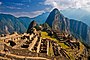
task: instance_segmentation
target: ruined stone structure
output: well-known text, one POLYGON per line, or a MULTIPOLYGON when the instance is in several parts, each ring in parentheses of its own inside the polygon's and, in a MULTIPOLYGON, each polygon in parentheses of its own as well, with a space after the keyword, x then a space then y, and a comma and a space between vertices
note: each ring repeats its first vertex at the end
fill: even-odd
MULTIPOLYGON (((79 46, 76 44, 80 42, 76 42, 76 40, 73 41, 72 39, 70 40, 71 37, 66 37, 65 39, 65 35, 58 33, 56 32, 58 31, 53 31, 56 33, 60 40, 59 43, 63 43, 67 45, 69 48, 66 49, 62 48, 62 46, 55 41, 51 39, 46 37, 47 38, 42 38, 42 36, 38 33, 41 33, 35 30, 33 33, 29 34, 25 33, 23 34, 19 34, 15 33, 10 35, 7 35, 3 37, 0 37, 1 42, 0 43, 0 59, 13 60, 11 59, 19 60, 19 59, 23 60, 27 59, 25 60, 30 60, 34 59, 41 60, 39 59, 44 60, 72 60, 70 56, 68 54, 70 51, 67 50, 70 49, 76 51, 78 51, 74 53, 75 58, 73 59, 76 60, 74 59, 79 59, 83 57, 84 58, 82 59, 86 59, 84 57, 88 57, 85 55, 82 55, 82 54, 82 53, 79 53, 80 48, 78 49, 79 46), (62 40, 63 38, 63 42, 62 40), (2 42, 4 43, 1 43, 2 42)), ((88 56, 88 54, 87 51, 83 52, 85 51, 83 51, 82 50, 83 54, 87 54, 85 53, 87 53, 88 56)))

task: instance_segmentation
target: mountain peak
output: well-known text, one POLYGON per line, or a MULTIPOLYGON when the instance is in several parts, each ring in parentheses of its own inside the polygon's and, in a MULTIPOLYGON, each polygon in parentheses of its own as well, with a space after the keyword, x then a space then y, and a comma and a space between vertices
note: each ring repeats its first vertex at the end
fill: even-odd
POLYGON ((38 24, 36 22, 34 19, 30 24, 29 29, 30 29, 38 24))
POLYGON ((51 11, 54 12, 56 14, 60 14, 60 11, 56 8, 51 11))
POLYGON ((54 8, 53 11, 60 11, 56 8, 54 8))
POLYGON ((56 8, 52 10, 48 17, 46 21, 47 25, 48 23, 51 28, 54 20, 55 21, 58 20, 56 21, 62 20, 63 16, 64 17, 57 8, 56 8))
POLYGON ((36 21, 34 19, 30 24, 28 28, 27 33, 31 33, 31 29, 37 25, 36 21))

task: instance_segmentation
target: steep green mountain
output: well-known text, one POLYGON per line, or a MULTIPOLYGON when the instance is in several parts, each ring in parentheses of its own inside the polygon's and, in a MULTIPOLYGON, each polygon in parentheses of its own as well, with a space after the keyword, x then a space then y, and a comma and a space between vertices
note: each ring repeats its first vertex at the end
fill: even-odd
POLYGON ((0 34, 12 33, 16 31, 19 33, 24 33, 26 30, 25 26, 15 17, 13 15, 5 14, 0 14, 0 34))
POLYGON ((73 35, 77 38, 81 38, 80 39, 84 44, 89 46, 90 48, 90 43, 89 45, 90 41, 90 27, 87 27, 89 26, 84 23, 83 22, 71 19, 69 19, 65 17, 60 13, 58 9, 54 9, 50 14, 47 19, 46 22, 50 27, 52 27, 53 30, 58 30, 62 33, 63 32, 68 33, 73 35))

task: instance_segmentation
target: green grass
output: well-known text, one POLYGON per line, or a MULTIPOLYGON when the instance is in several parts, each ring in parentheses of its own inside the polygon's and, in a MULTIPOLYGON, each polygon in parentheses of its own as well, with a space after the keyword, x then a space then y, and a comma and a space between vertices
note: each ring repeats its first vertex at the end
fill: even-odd
POLYGON ((53 47, 50 41, 50 55, 53 56, 54 54, 53 49, 53 47))
POLYGON ((43 38, 49 38, 47 39, 55 40, 56 42, 57 39, 53 37, 48 36, 48 33, 46 32, 41 32, 42 39, 43 38))
POLYGON ((70 48, 68 46, 63 43, 59 43, 59 44, 63 49, 70 48))
POLYGON ((46 32, 41 32, 42 39, 43 38, 47 38, 52 40, 59 44, 61 47, 65 49, 66 48, 68 48, 68 46, 63 43, 60 43, 59 40, 58 40, 55 38, 47 35, 49 34, 46 32))

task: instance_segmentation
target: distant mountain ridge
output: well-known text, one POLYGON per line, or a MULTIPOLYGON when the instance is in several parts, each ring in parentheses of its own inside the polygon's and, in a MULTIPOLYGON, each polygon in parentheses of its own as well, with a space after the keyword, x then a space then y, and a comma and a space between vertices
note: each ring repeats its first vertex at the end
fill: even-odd
POLYGON ((47 11, 46 13, 42 13, 42 14, 33 18, 25 17, 21 17, 17 18, 21 21, 19 22, 22 22, 22 25, 23 23, 26 28, 27 30, 28 28, 28 27, 31 21, 35 20, 38 24, 43 24, 46 20, 49 14, 47 11))
POLYGON ((26 32, 31 21, 32 22, 34 20, 39 24, 43 24, 46 20, 48 16, 49 13, 47 12, 48 13, 44 13, 38 16, 33 18, 25 17, 18 17, 18 18, 12 15, 8 14, 0 14, 0 34, 4 34, 11 33, 15 32, 15 31, 19 33, 23 33, 26 32))
POLYGON ((72 19, 78 20, 83 22, 87 24, 89 27, 90 25, 90 19, 89 15, 90 17, 90 12, 86 10, 79 8, 78 9, 72 8, 68 8, 64 10, 59 11, 64 15, 64 16, 69 18, 72 19))
POLYGON ((19 33, 24 33, 26 30, 25 26, 15 17, 13 15, 5 14, 0 14, 0 34, 3 34, 12 33, 16 31, 19 33))
POLYGON ((25 27, 27 29, 29 25, 32 20, 31 18, 27 17, 20 17, 18 18, 19 20, 25 27))
POLYGON ((69 19, 63 16, 58 9, 54 9, 49 15, 46 21, 47 24, 51 27, 52 27, 53 30, 59 30, 61 32, 65 32, 69 33, 73 35, 77 38, 80 38, 81 40, 84 44, 89 46, 90 48, 90 43, 89 45, 90 41, 90 27, 87 27, 89 26, 84 23, 80 21, 72 20, 74 19, 69 19))

